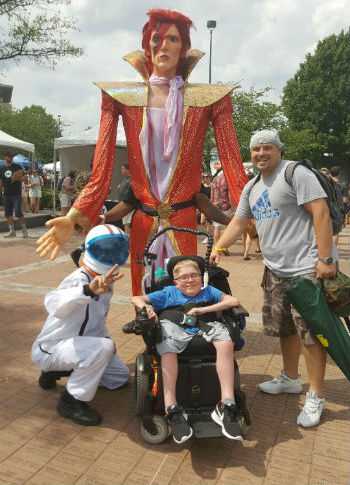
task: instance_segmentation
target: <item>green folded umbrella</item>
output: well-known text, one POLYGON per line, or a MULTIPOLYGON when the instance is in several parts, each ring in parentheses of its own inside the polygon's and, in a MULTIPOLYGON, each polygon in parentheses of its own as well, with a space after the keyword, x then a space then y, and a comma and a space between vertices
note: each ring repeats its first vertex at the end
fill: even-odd
POLYGON ((300 314, 307 324, 313 336, 317 338, 350 382, 350 332, 346 322, 332 312, 326 301, 325 296, 320 283, 316 283, 306 278, 298 277, 293 282, 287 293, 290 302, 300 314))

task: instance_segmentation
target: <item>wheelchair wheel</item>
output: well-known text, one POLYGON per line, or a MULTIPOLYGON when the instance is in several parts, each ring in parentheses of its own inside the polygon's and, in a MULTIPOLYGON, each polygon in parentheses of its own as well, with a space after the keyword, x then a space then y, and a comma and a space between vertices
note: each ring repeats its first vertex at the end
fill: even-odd
POLYGON ((138 354, 136 361, 135 377, 136 385, 136 414, 140 416, 151 414, 152 406, 152 399, 150 395, 150 374, 151 370, 146 359, 144 354, 138 354))
POLYGON ((141 418, 140 425, 140 431, 141 435, 145 442, 156 445, 162 443, 168 438, 169 434, 169 428, 168 423, 165 417, 157 415, 151 415, 149 416, 145 416, 141 418))

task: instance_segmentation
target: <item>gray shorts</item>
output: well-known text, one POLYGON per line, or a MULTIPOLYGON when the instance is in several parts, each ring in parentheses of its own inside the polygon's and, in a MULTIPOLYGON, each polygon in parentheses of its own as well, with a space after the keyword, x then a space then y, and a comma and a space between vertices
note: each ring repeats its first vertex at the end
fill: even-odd
MULTIPOLYGON (((264 300, 262 312, 262 316, 264 331, 266 335, 277 337, 286 337, 298 334, 304 345, 314 345, 315 341, 310 332, 306 323, 292 305, 288 302, 286 292, 291 284, 292 278, 280 278, 273 273, 265 266, 262 283, 261 285, 264 291, 264 300)), ((316 279, 314 273, 302 275, 304 278, 308 278, 312 280, 316 279)))
MULTIPOLYGON (((160 355, 167 353, 182 353, 194 336, 187 333, 178 325, 166 319, 161 320, 162 341, 156 345, 157 350, 160 355)), ((207 323, 212 329, 206 332, 199 331, 196 335, 201 335, 207 342, 224 341, 230 341, 231 338, 227 329, 221 322, 216 321, 207 323)))

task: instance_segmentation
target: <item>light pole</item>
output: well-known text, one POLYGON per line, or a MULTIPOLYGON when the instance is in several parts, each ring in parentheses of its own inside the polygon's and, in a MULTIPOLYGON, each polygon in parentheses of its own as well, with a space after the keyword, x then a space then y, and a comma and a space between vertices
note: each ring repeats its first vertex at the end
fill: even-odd
POLYGON ((212 35, 213 31, 216 27, 216 21, 214 20, 208 20, 207 23, 207 28, 209 29, 210 35, 210 43, 209 62, 209 84, 211 84, 211 73, 212 55, 212 35))

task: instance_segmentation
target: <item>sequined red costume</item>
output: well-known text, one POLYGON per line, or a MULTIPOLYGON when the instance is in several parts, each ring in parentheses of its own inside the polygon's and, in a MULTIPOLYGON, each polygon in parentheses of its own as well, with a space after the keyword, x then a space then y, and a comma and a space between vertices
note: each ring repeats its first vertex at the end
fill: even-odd
MULTIPOLYGON (((118 116, 122 117, 127 142, 129 166, 133 191, 141 203, 158 210, 159 218, 153 217, 138 209, 133 216, 131 232, 131 263, 133 294, 141 294, 140 284, 144 269, 142 263, 142 254, 151 234, 156 231, 160 221, 162 226, 171 225, 195 228, 196 224, 194 207, 189 207, 173 212, 169 210, 172 204, 190 200, 200 190, 203 152, 203 146, 209 121, 213 124, 219 157, 228 183, 232 201, 237 204, 242 190, 247 180, 241 160, 238 142, 232 119, 231 87, 218 85, 185 84, 183 124, 177 161, 166 196, 162 201, 156 199, 151 190, 141 151, 139 137, 147 107, 148 91, 146 62, 142 51, 137 51, 125 57, 143 76, 145 83, 98 83, 102 91, 102 109, 99 138, 96 147, 92 177, 74 205, 76 211, 76 220, 88 218, 91 223, 97 222, 100 209, 109 193, 114 163, 116 134, 118 116)), ((170 239, 178 254, 196 254, 196 238, 186 234, 178 233, 172 234, 170 230, 170 239)), ((191 50, 188 54, 188 74, 202 55, 199 51, 191 50)))

